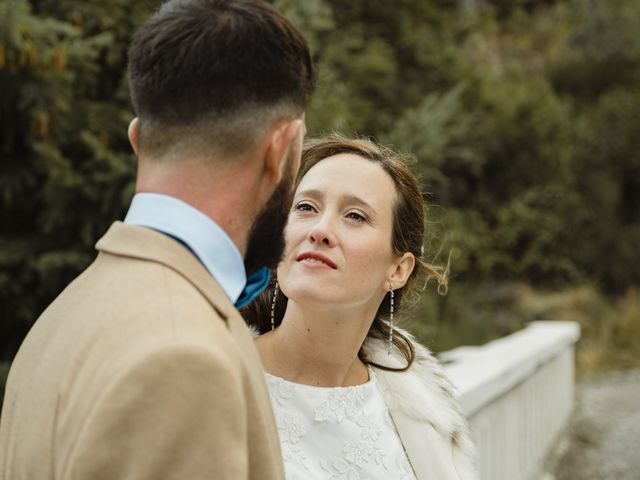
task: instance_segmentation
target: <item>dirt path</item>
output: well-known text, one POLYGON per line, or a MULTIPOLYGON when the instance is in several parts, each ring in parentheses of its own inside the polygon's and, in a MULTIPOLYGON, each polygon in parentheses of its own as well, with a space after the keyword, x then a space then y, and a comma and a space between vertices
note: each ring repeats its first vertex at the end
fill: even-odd
POLYGON ((640 369, 630 371, 609 373, 586 381, 578 385, 576 407, 568 432, 560 442, 554 456, 554 473, 546 475, 546 479, 567 480, 640 480, 640 369))

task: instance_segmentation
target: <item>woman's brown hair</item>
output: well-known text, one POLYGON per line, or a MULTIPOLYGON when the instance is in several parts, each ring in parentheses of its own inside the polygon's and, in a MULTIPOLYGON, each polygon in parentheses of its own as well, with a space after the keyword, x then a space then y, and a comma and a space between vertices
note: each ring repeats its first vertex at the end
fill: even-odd
MULTIPOLYGON (((407 252, 412 253, 416 260, 416 264, 407 282, 402 288, 394 289, 394 311, 398 312, 409 296, 415 292, 417 280, 420 276, 426 276, 426 281, 434 277, 439 283, 438 291, 442 294, 447 293, 447 270, 429 264, 422 259, 425 222, 425 212, 423 196, 416 177, 411 171, 404 157, 367 139, 350 139, 336 134, 329 136, 310 140, 305 143, 302 155, 302 167, 298 176, 297 184, 312 167, 324 159, 340 154, 352 154, 379 164, 394 182, 397 198, 393 210, 392 244, 393 254, 400 256, 407 252)), ((242 311, 247 323, 263 334, 271 329, 271 307, 276 275, 273 276, 270 288, 253 303, 242 311)), ((407 370, 412 364, 415 358, 415 351, 409 338, 398 331, 394 331, 393 343, 408 363, 402 368, 394 368, 378 364, 367 358, 361 347, 359 358, 365 363, 384 370, 401 371, 407 370)), ((366 337, 387 341, 390 333, 389 317, 390 307, 390 294, 386 294, 380 305, 366 337)), ((274 310, 274 322, 276 327, 280 324, 286 309, 287 297, 279 291, 274 310)))

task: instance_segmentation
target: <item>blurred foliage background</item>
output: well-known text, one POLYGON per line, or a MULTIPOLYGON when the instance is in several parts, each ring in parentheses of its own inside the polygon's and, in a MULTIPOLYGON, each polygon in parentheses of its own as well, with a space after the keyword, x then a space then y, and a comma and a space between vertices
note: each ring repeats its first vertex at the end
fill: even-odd
MULTIPOLYGON (((309 39, 318 68, 319 84, 307 113, 309 136, 335 131, 368 136, 413 156, 427 195, 429 229, 426 241, 428 260, 442 264, 452 252, 450 293, 442 298, 428 285, 406 324, 428 345, 438 351, 462 344, 479 344, 511 332, 534 319, 576 320, 584 327, 578 354, 580 372, 637 365, 640 360, 640 39, 640 0, 394 0, 277 0, 273 3, 299 26, 309 39)), ((126 50, 134 28, 159 5, 159 1, 93 0, 0 0, 0 363, 0 384, 24 335, 43 309, 94 257, 93 245, 114 219, 122 219, 133 192, 135 162, 125 134, 132 115, 126 77, 126 50)))

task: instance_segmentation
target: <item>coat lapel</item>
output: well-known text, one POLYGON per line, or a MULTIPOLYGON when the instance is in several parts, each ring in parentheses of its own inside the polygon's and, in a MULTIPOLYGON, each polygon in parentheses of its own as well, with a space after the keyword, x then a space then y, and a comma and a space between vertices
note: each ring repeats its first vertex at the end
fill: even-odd
POLYGON ((210 303, 222 318, 226 321, 232 316, 238 313, 218 283, 195 256, 176 241, 154 230, 144 227, 115 222, 101 239, 96 243, 96 249, 101 252, 115 255, 160 263, 174 270, 191 283, 210 303))

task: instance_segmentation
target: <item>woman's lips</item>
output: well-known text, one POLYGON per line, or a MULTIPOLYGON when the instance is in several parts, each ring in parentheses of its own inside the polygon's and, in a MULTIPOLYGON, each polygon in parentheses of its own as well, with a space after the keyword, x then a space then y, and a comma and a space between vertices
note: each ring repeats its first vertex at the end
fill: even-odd
POLYGON ((314 267, 332 269, 337 269, 337 265, 333 261, 327 257, 321 254, 314 252, 305 252, 297 256, 296 260, 309 266, 314 267))

